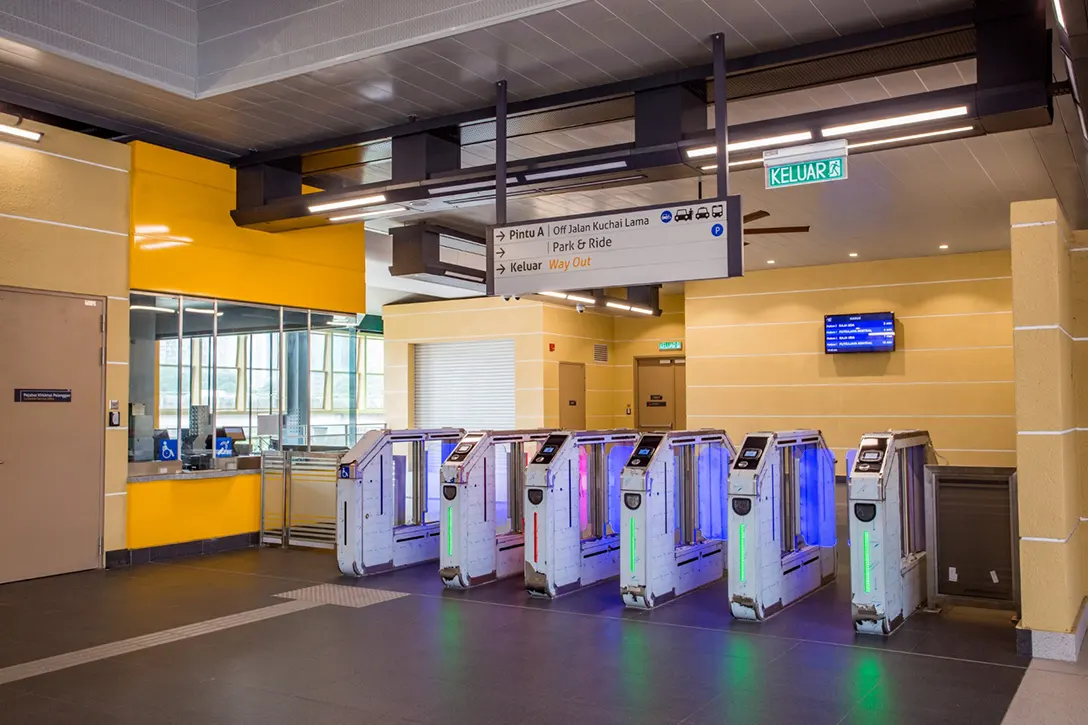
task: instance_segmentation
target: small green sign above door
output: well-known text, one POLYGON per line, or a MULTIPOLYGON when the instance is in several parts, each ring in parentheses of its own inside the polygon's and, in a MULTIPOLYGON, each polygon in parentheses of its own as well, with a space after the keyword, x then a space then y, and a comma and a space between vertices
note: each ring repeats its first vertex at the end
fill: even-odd
POLYGON ((846 178, 846 157, 807 161, 767 167, 766 172, 766 189, 772 189, 805 184, 818 183, 841 180, 846 178))
POLYGON ((659 351, 675 351, 683 349, 683 345, 682 341, 665 341, 659 343, 659 351))

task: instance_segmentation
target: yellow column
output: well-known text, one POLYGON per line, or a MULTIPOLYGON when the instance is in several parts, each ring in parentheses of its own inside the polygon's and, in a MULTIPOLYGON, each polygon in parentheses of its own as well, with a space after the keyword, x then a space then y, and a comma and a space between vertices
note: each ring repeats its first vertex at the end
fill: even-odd
POLYGON ((1069 241, 1072 237, 1056 199, 1011 204, 1011 229, 1019 514, 1023 619, 1020 626, 1035 632, 1069 633, 1076 627, 1088 579, 1085 575, 1084 537, 1081 532, 1082 484, 1078 463, 1077 400, 1074 378, 1075 366, 1073 270, 1069 241))

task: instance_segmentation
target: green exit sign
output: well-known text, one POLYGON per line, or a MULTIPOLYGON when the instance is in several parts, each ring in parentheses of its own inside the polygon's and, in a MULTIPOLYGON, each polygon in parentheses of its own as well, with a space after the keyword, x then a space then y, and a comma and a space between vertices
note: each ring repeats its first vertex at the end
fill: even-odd
POLYGON ((659 343, 659 351, 673 351, 682 350, 683 346, 682 341, 665 341, 659 343))
POLYGON ((841 180, 847 178, 847 166, 845 157, 803 161, 766 167, 766 189, 772 189, 800 185, 841 180))

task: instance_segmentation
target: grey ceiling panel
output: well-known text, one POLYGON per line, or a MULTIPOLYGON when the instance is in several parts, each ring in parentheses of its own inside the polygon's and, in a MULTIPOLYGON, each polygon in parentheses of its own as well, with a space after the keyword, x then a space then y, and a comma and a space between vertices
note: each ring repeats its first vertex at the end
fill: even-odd
POLYGON ((668 55, 670 59, 684 66, 697 64, 705 61, 710 48, 710 34, 703 30, 690 31, 675 20, 651 0, 640 2, 631 2, 627 0, 598 0, 598 2, 622 21, 629 25, 668 55))
MULTIPOLYGON (((767 11, 757 0, 705 0, 721 16, 728 19, 732 26, 760 51, 766 51, 795 45, 789 34, 767 11)), ((834 37, 836 32, 817 14, 809 18, 810 25, 806 27, 799 24, 795 26, 795 30, 802 31, 816 39, 823 37, 834 37)))
POLYGON ((797 2, 797 0, 759 0, 759 4, 783 31, 787 33, 793 42, 800 43, 808 42, 836 36, 840 33, 820 11, 814 2, 797 2))
POLYGON ((621 53, 591 31, 575 23, 562 12, 540 14, 527 18, 523 22, 545 36, 560 44, 613 79, 636 76, 642 71, 642 67, 636 60, 621 53))
POLYGON ((723 16, 703 0, 672 0, 667 3, 659 3, 660 7, 666 8, 668 15, 695 38, 708 38, 712 32, 723 32, 725 36, 725 44, 727 55, 732 57, 747 55, 760 50, 733 25, 729 12, 723 16))
POLYGON ((519 20, 503 24, 499 27, 478 31, 501 39, 502 43, 519 50, 557 73, 582 85, 596 85, 616 78, 594 66, 557 39, 541 32, 525 22, 519 20))
MULTIPOLYGON (((87 3, 76 0, 59 0, 52 2, 37 0, 9 0, 0 11, 0 34, 70 57, 75 57, 85 61, 172 91, 188 94, 193 93, 196 64, 196 49, 193 44, 169 34, 87 3)), ((191 17, 191 23, 195 28, 196 17, 178 8, 173 19, 183 24, 185 17, 191 17)), ((161 10, 167 6, 177 8, 163 0, 145 0, 161 10)))
MULTIPOLYGON (((636 60, 646 72, 673 69, 680 66, 672 56, 656 44, 650 41, 640 32, 594 0, 571 6, 560 11, 572 22, 588 31, 626 57, 636 60)), ((646 0, 632 0, 632 4, 646 2, 646 0)))
MULTIPOLYGON (((812 4, 816 7, 820 14, 838 33, 843 35, 875 29, 881 27, 881 22, 868 6, 866 0, 812 0, 812 4)), ((911 0, 901 0, 908 4, 911 0)))

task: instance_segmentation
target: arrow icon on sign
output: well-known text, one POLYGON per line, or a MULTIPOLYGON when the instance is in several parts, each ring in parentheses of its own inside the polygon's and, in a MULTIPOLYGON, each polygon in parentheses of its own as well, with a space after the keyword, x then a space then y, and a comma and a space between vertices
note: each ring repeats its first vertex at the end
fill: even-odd
POLYGON ((499 272, 500 274, 504 274, 506 270, 505 266, 504 265, 500 265, 499 268, 499 272))
POLYGON ((505 256, 505 252, 504 248, 499 248, 498 252, 498 256, 501 258, 505 256))
POLYGON ((505 234, 504 231, 500 230, 498 233, 498 241, 502 242, 505 238, 505 234))

